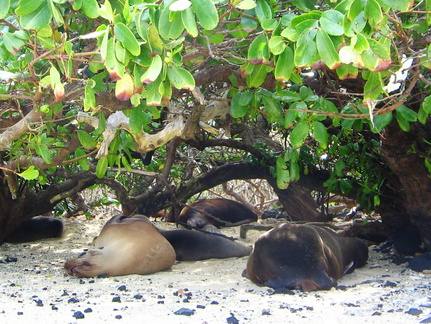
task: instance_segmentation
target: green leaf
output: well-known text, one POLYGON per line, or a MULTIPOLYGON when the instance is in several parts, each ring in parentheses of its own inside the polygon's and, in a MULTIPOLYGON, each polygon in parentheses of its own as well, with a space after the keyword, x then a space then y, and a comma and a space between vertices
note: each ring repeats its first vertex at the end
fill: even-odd
POLYGON ((6 32, 2 34, 3 38, 3 41, 4 45, 8 51, 14 55, 17 55, 17 51, 26 43, 21 39, 19 38, 13 33, 6 32))
POLYGON ((281 116, 282 110, 281 106, 279 101, 273 98, 268 98, 270 97, 263 96, 262 99, 262 101, 266 109, 266 110, 273 119, 275 119, 281 116))
POLYGON ((149 84, 155 81, 159 75, 162 69, 163 65, 162 59, 159 55, 155 55, 152 60, 151 64, 147 70, 142 76, 141 78, 141 82, 149 84))
POLYGON ((318 121, 314 121, 313 124, 313 135, 317 142, 319 142, 319 144, 322 149, 326 149, 328 144, 328 140, 329 136, 326 128, 323 123, 322 123, 318 121))
POLYGON ((249 10, 255 8, 256 6, 257 5, 255 0, 242 0, 244 1, 240 1, 237 5, 236 3, 235 7, 241 10, 249 10))
POLYGON ((311 31, 306 31, 301 34, 296 44, 296 48, 294 54, 294 64, 299 68, 303 68, 312 66, 315 62, 319 61, 320 57, 313 37, 311 31))
POLYGON ((180 37, 185 28, 183 24, 181 12, 174 12, 169 9, 169 6, 166 6, 163 10, 160 16, 158 24, 158 29, 161 36, 165 39, 176 39, 180 37))
POLYGON ((108 156, 104 156, 98 160, 96 167, 96 174, 98 178, 103 178, 106 173, 108 166, 108 156))
POLYGON ((120 41, 124 48, 126 48, 131 54, 138 57, 141 51, 139 44, 134 35, 128 27, 124 24, 120 22, 115 25, 114 29, 114 33, 117 39, 120 41))
POLYGON ((286 189, 291 181, 290 174, 289 170, 287 168, 286 163, 283 157, 279 156, 276 161, 276 170, 277 186, 281 189, 286 189))
POLYGON ((384 114, 374 116, 373 120, 374 128, 371 129, 376 132, 381 132, 386 126, 390 124, 393 118, 393 116, 392 112, 384 114))
POLYGON ((133 134, 139 134, 142 130, 142 126, 145 124, 146 118, 145 114, 143 112, 141 107, 134 107, 131 112, 129 120, 130 129, 133 134))
POLYGON ((284 37, 280 36, 273 36, 269 41, 269 43, 268 43, 270 51, 275 55, 277 55, 282 54, 286 47, 286 45, 284 37))
POLYGON ((383 3, 396 10, 401 11, 407 11, 409 8, 411 1, 409 0, 382 0, 383 3))
POLYGON ((187 9, 181 12, 181 14, 182 22, 188 33, 193 37, 197 37, 198 35, 198 31, 195 16, 191 8, 187 8, 187 9))
POLYGON ((323 61, 330 69, 334 69, 341 65, 340 58, 331 39, 325 31, 321 29, 322 30, 318 30, 316 37, 316 43, 318 51, 323 61))
POLYGON ((251 88, 255 87, 259 87, 265 80, 267 75, 271 69, 267 66, 262 64, 258 65, 255 65, 252 70, 251 74, 246 76, 247 85, 251 88))
POLYGON ((364 99, 371 100, 376 100, 383 92, 382 78, 381 73, 370 73, 369 77, 364 87, 364 99))
POLYGON ((39 177, 39 172, 33 165, 28 168, 28 169, 21 173, 18 173, 16 174, 27 180, 33 180, 39 177))
POLYGON ((290 134, 290 140, 292 147, 298 147, 302 146, 304 141, 308 135, 309 131, 309 125, 308 121, 304 120, 302 120, 296 125, 290 134))
MULTIPOLYGON (((78 163, 83 170, 85 171, 89 171, 90 170, 90 166, 87 162, 87 159, 85 158, 81 158, 83 159, 78 159, 78 163)), ((75 151, 75 157, 78 158, 85 155, 87 154, 80 148, 77 148, 75 151)))
POLYGON ((417 120, 417 113, 404 105, 400 105, 400 106, 396 108, 396 112, 401 114, 404 118, 405 119, 410 122, 416 122, 417 120))
POLYGON ((261 34, 253 40, 249 47, 247 59, 251 60, 259 59, 264 60, 268 60, 270 55, 268 47, 268 41, 265 35, 266 34, 261 34))
POLYGON ((29 14, 21 17, 20 21, 23 28, 26 29, 33 29, 37 30, 41 29, 47 25, 48 25, 52 17, 52 14, 51 9, 48 3, 48 1, 47 1, 43 3, 36 9, 29 14))
POLYGON ((376 26, 380 24, 380 23, 383 19, 383 14, 380 6, 377 1, 373 0, 368 0, 365 6, 364 14, 364 18, 368 20, 371 25, 376 26))
POLYGON ((10 0, 4 0, 3 2, 2 0, 2 5, 0 7, 0 19, 1 19, 5 18, 8 13, 10 6, 10 0))
POLYGON ((80 142, 84 148, 89 150, 92 149, 96 148, 97 144, 97 142, 90 134, 83 130, 77 130, 77 135, 80 142))
POLYGON ((330 35, 336 36, 340 36, 344 34, 344 30, 342 24, 344 19, 344 15, 340 12, 335 10, 328 10, 324 12, 323 12, 321 17, 319 21, 321 26, 324 31, 330 35))
POLYGON ((99 17, 99 15, 98 11, 99 7, 97 1, 98 0, 83 0, 82 3, 82 8, 86 16, 92 19, 99 17))
POLYGON ((269 19, 273 18, 273 15, 271 7, 266 0, 257 0, 256 3, 257 5, 254 10, 258 19, 261 23, 266 20, 269 19))
POLYGON ((240 92, 238 92, 232 97, 230 109, 230 113, 233 118, 238 118, 243 117, 247 114, 249 107, 248 105, 243 105, 242 106, 241 101, 243 94, 240 92))
MULTIPOLYGON (((20 0, 18 4, 18 6, 15 11, 16 14, 20 16, 25 16, 33 12, 41 6, 44 1, 45 0, 20 0)), ((4 5, 2 0, 2 2, 1 7, 5 6, 4 5)), ((7 1, 9 5, 10 5, 10 1, 7 1)))
POLYGON ((168 67, 167 72, 168 77, 171 83, 174 87, 178 89, 182 89, 193 90, 195 86, 195 81, 191 73, 185 69, 181 67, 177 67, 171 66, 173 67, 168 67))
POLYGON ((286 47, 284 51, 278 57, 274 74, 276 79, 277 80, 284 81, 288 81, 295 67, 294 64, 294 56, 293 51, 290 47, 286 47))
POLYGON ((211 30, 215 28, 219 23, 219 19, 217 11, 215 6, 212 0, 191 0, 193 10, 195 13, 199 22, 203 28, 207 30, 211 30))
POLYGON ((341 179, 339 185, 340 183, 340 188, 342 192, 343 193, 345 194, 351 191, 353 187, 352 182, 346 179, 341 179))
POLYGON ((296 161, 292 161, 291 159, 289 166, 290 176, 290 180, 291 182, 299 180, 300 176, 300 167, 298 162, 296 161))

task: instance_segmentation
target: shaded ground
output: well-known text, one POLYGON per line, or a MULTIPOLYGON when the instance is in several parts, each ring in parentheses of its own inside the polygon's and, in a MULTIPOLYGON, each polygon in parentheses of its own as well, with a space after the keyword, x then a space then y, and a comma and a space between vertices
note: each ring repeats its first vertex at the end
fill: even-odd
MULTIPOLYGON (((431 323, 431 275, 411 271, 404 265, 395 265, 388 260, 389 255, 371 248, 368 265, 340 279, 338 289, 308 293, 297 292, 293 295, 272 294, 272 290, 257 286, 241 276, 248 258, 239 258, 177 263, 171 270, 145 276, 135 275, 108 278, 80 279, 66 276, 62 268, 65 260, 74 257, 89 245, 107 219, 90 220, 79 219, 65 219, 66 231, 63 239, 42 241, 31 244, 5 244, 0 247, 0 276, 0 323, 29 323, 33 322, 58 323, 94 323, 118 321, 125 323, 158 323, 162 322, 189 323, 319 323, 323 321, 334 323, 358 322, 365 323, 431 323), (182 307, 187 315, 175 315, 182 307), (8 257, 15 258, 17 262, 6 262, 8 257)), ((231 236, 239 237, 237 229, 229 229, 224 232, 231 236)), ((250 232, 247 243, 252 244, 258 233, 250 232)), ((173 228, 175 226, 157 222, 165 228, 173 228)))

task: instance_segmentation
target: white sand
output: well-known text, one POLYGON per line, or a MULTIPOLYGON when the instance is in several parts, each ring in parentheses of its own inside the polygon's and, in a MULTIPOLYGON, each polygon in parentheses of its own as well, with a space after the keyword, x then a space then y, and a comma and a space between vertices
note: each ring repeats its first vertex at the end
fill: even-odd
MULTIPOLYGON (((193 262, 181 262, 173 266, 171 270, 145 276, 135 275, 106 278, 80 279, 66 276, 62 268, 65 260, 74 257, 90 244, 92 240, 99 232, 106 219, 99 220, 65 219, 66 231, 63 239, 40 241, 30 244, 3 244, 0 248, 0 261, 8 256, 18 258, 17 262, 0 263, 0 323, 97 323, 118 321, 124 323, 236 323, 265 323, 419 323, 431 317, 431 292, 430 275, 411 271, 404 265, 397 266, 386 259, 389 255, 370 249, 370 258, 367 265, 340 279, 338 289, 308 293, 297 292, 293 295, 271 294, 271 289, 257 286, 241 275, 247 261, 247 257, 193 262), (195 311, 191 316, 173 314, 183 307, 195 311), (81 312, 85 318, 79 319, 74 317, 75 312, 81 312), (413 315, 406 312, 415 310, 421 314, 413 315), (395 287, 387 287, 386 282, 392 283, 395 287), (127 290, 118 290, 122 285, 127 290)), ((238 237, 238 229, 227 229, 226 235, 238 237)), ((251 245, 258 233, 250 233, 248 241, 243 242, 251 245)), ((164 228, 174 228, 174 225, 157 222, 164 228)))

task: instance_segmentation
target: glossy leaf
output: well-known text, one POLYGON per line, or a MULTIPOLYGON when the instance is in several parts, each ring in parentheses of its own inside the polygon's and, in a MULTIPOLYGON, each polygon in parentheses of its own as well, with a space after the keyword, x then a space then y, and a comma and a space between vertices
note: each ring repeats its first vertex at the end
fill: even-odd
POLYGON ((37 9, 33 11, 29 14, 21 17, 20 21, 23 28, 28 29, 33 29, 38 30, 44 28, 50 21, 52 17, 52 14, 51 9, 48 3, 49 2, 43 2, 37 9))
POLYGON ((318 30, 316 37, 316 43, 319 54, 323 61, 330 69, 334 69, 341 65, 340 59, 338 54, 331 39, 328 35, 324 30, 318 30))
POLYGON ((122 77, 121 79, 116 82, 115 92, 116 98, 120 100, 121 101, 126 101, 130 99, 134 93, 135 88, 133 79, 129 73, 125 73, 122 77))
POLYGON ((18 173, 16 174, 23 178, 27 180, 33 180, 38 178, 39 176, 39 172, 32 164, 29 168, 21 173, 18 173))
POLYGON ((155 55, 152 60, 150 67, 147 70, 142 76, 141 78, 141 82, 146 83, 151 83, 155 81, 159 75, 162 69, 163 63, 161 58, 159 55, 155 55))
POLYGON ((381 132, 386 126, 390 124, 393 118, 393 114, 392 112, 381 115, 377 115, 373 117, 373 123, 374 127, 372 127, 372 130, 376 132, 381 132))
POLYGON ((108 166, 108 156, 104 156, 98 160, 96 167, 96 174, 98 178, 103 178, 106 173, 108 166))
POLYGON ((241 10, 249 10, 255 8, 256 6, 257 5, 255 0, 243 0, 234 6, 237 8, 241 10))
POLYGON ((319 141, 319 144, 322 149, 326 149, 328 145, 328 141, 329 137, 326 127, 322 123, 318 121, 314 121, 313 124, 313 136, 318 143, 319 141))
POLYGON ((99 7, 97 1, 98 0, 83 0, 82 4, 82 8, 86 16, 93 19, 97 18, 99 15, 98 11, 99 7))
POLYGON ((212 0, 191 0, 192 4, 193 11, 194 11, 200 24, 203 28, 207 30, 211 30, 215 28, 218 24, 219 20, 218 14, 214 4, 212 0))
POLYGON ((131 30, 123 23, 120 22, 115 25, 114 29, 114 33, 116 37, 122 44, 124 48, 128 50, 131 54, 135 56, 139 56, 140 52, 141 52, 139 44, 133 33, 132 34, 131 30))
POLYGON ((193 77, 190 72, 185 69, 181 67, 177 67, 171 66, 173 67, 168 67, 167 72, 168 77, 171 83, 175 88, 180 89, 193 90, 195 86, 195 81, 193 77))
POLYGON ((4 0, 3 2, 2 0, 2 5, 0 7, 0 19, 1 19, 5 18, 9 10, 10 6, 10 0, 4 0))
POLYGON ((329 10, 324 12, 323 12, 321 17, 319 21, 322 28, 326 33, 330 35, 339 36, 344 34, 344 30, 342 24, 344 19, 344 15, 340 12, 335 10, 329 10))
POLYGON ((291 180, 290 175, 290 173, 286 165, 286 163, 283 157, 279 156, 276 161, 276 172, 277 184, 278 188, 282 189, 286 189, 288 186, 291 180))
POLYGON ((182 23, 189 34, 193 37, 197 37, 198 35, 198 30, 196 22, 195 16, 191 8, 189 8, 181 12, 182 23))
POLYGON ((291 132, 290 135, 290 141, 293 148, 302 146, 304 141, 307 137, 309 133, 309 125, 308 121, 304 120, 302 120, 297 124, 291 132))
POLYGON ((277 117, 281 116, 282 110, 281 106, 279 101, 275 99, 266 97, 267 96, 263 96, 262 99, 262 101, 266 109, 266 110, 272 118, 276 119, 277 117))
POLYGON ((283 81, 287 81, 289 80, 291 75, 294 70, 294 56, 293 51, 290 47, 286 47, 284 51, 278 57, 276 66, 274 74, 277 81, 278 80, 283 81))
POLYGON ((247 56, 249 60, 255 60, 255 63, 251 62, 254 64, 258 64, 260 59, 261 60, 268 60, 269 58, 269 54, 268 41, 265 35, 264 34, 260 34, 259 36, 254 39, 250 45, 248 52, 248 56, 247 56))
POLYGON ((158 27, 161 36, 165 39, 177 39, 183 32, 185 28, 183 24, 182 16, 181 12, 174 12, 169 9, 169 5, 163 9, 163 10, 160 16, 158 27))
POLYGON ((315 43, 311 33, 308 30, 301 35, 296 44, 296 49, 294 53, 294 61, 295 65, 299 68, 303 68, 312 66, 312 65, 319 60, 319 54, 315 43))
POLYGON ((364 14, 364 18, 368 20, 371 25, 375 26, 379 24, 383 19, 383 14, 381 8, 379 4, 376 0, 368 0, 365 6, 364 14))
POLYGON ((230 109, 230 113, 233 118, 239 118, 243 117, 247 114, 249 107, 250 106, 241 104, 242 93, 238 92, 232 97, 230 109))
MULTIPOLYGON (((15 10, 15 13, 20 16, 24 16, 28 15, 33 12, 40 7, 44 1, 45 3, 45 0, 21 0, 18 2, 18 6, 15 10)), ((10 4, 10 0, 9 0, 5 2, 10 4)), ((5 6, 4 5, 2 0, 2 2, 1 7, 5 6)))
POLYGON ((261 23, 266 20, 269 19, 271 19, 273 16, 271 7, 266 0, 257 0, 256 2, 257 6, 254 8, 256 15, 258 19, 261 23))
POLYGON ((97 142, 90 134, 83 130, 77 130, 77 135, 80 142, 85 149, 90 150, 96 148, 97 144, 97 142))
POLYGON ((284 37, 280 36, 273 36, 269 41, 268 45, 270 50, 272 54, 277 55, 282 54, 286 47, 286 45, 284 37))

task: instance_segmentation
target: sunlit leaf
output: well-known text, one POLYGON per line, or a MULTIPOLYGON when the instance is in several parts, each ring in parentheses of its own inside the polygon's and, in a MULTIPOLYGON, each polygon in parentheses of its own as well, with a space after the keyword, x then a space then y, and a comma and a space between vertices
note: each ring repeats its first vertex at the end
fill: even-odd
POLYGON ((159 55, 155 55, 152 60, 152 62, 150 66, 147 70, 142 76, 141 78, 141 82, 146 83, 151 83, 155 81, 153 80, 156 80, 160 73, 162 69, 163 63, 161 58, 159 55))
POLYGON ((43 2, 38 8, 27 15, 21 17, 20 21, 23 28, 28 29, 33 29, 37 30, 41 29, 47 25, 50 21, 52 17, 52 14, 51 9, 48 3, 49 2, 43 2))
POLYGON ((294 56, 293 51, 290 47, 286 47, 284 51, 278 57, 276 66, 274 74, 277 81, 278 80, 283 81, 287 81, 289 80, 291 75, 294 70, 294 56))
POLYGON ((122 77, 121 79, 116 82, 115 94, 117 99, 121 101, 125 101, 130 99, 134 93, 135 88, 133 79, 129 73, 125 73, 122 77))
POLYGON ((342 23, 344 19, 344 15, 340 12, 335 10, 329 10, 324 12, 323 12, 321 17, 319 21, 323 30, 330 35, 339 36, 344 34, 342 23))
POLYGON ((193 77, 190 72, 183 68, 179 67, 168 67, 167 72, 168 77, 173 86, 178 89, 182 89, 193 90, 195 86, 195 81, 193 77))
POLYGON ((324 149, 326 149, 328 144, 328 139, 329 137, 327 129, 324 125, 324 124, 318 121, 314 121, 313 124, 313 136, 317 142, 319 142, 320 147, 324 149))
POLYGON ((118 40, 122 43, 123 47, 129 51, 132 55, 137 56, 139 55, 141 51, 140 48, 139 44, 134 35, 131 31, 127 26, 120 22, 115 25, 114 30, 115 35, 118 40))
POLYGON ((191 0, 192 4, 193 11, 194 11, 200 24, 203 28, 207 30, 211 30, 215 28, 218 24, 219 20, 218 14, 214 4, 212 0, 191 0))
POLYGON ((90 134, 83 130, 77 130, 77 135, 80 142, 83 147, 88 150, 93 149, 97 146, 97 142, 90 134))
POLYGON ((304 120, 302 120, 297 124, 291 132, 290 135, 290 140, 292 147, 298 147, 302 146, 304 141, 307 137, 309 133, 309 125, 308 121, 304 120))
POLYGON ((339 56, 331 39, 328 35, 324 30, 318 30, 316 37, 316 43, 318 51, 323 61, 330 69, 334 69, 341 65, 339 56))
POLYGON ((29 168, 23 172, 21 173, 17 173, 18 175, 27 180, 33 180, 38 178, 39 176, 39 171, 32 165, 33 166, 29 166, 29 168))
POLYGON ((103 178, 106 173, 108 166, 108 157, 106 156, 99 159, 96 166, 96 174, 98 178, 103 178))

